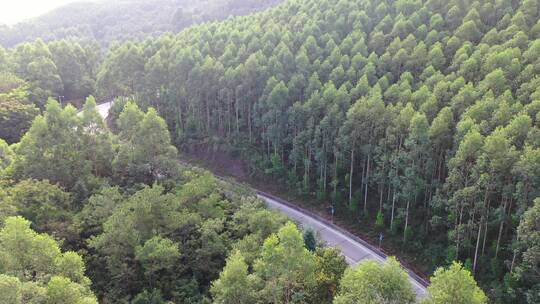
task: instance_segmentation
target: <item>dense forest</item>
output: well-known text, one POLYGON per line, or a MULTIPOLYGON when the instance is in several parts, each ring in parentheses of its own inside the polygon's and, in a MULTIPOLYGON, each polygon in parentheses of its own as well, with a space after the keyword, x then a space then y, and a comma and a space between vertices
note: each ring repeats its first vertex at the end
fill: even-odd
POLYGON ((163 115, 172 131, 175 145, 187 148, 203 144, 211 151, 227 151, 246 160, 254 173, 261 172, 285 183, 296 192, 334 203, 338 213, 351 215, 361 223, 373 223, 401 239, 402 249, 416 254, 427 271, 456 259, 465 262, 496 302, 539 302, 538 253, 535 248, 538 223, 528 223, 525 211, 532 208, 540 190, 539 68, 540 40, 539 4, 536 0, 513 1, 405 0, 389 1, 328 1, 298 0, 285 3, 264 13, 189 28, 177 35, 168 35, 138 43, 127 43, 112 49, 98 72, 97 87, 101 97, 131 95, 142 107, 153 106, 163 115))
POLYGON ((64 39, 79 39, 85 41, 98 41, 102 46, 107 46, 116 41, 143 39, 151 35, 155 36, 168 32, 177 32, 190 25, 210 21, 225 19, 230 16, 244 15, 276 5, 282 0, 200 0, 196 1, 182 0, 118 0, 112 1, 86 0, 65 5, 39 17, 10 26, 0 24, 0 45, 6 47, 13 47, 20 43, 32 41, 38 38, 46 41, 64 39))
MULTIPOLYGON (((0 292, 11 303, 306 303, 487 303, 532 303, 540 303, 540 18, 540 3, 536 0, 495 1, 429 0, 288 0, 264 12, 189 27, 178 33, 152 37, 163 31, 149 21, 147 31, 125 23, 136 32, 123 31, 121 24, 110 36, 46 35, 37 31, 6 46, 30 39, 43 38, 0 50, 0 292), (210 173, 178 163, 178 151, 228 154, 245 162, 253 179, 267 179, 281 184, 316 207, 332 204, 340 218, 386 235, 397 252, 416 257, 410 262, 432 276, 426 299, 416 299, 407 274, 393 257, 383 264, 367 261, 350 268, 338 251, 320 244, 311 230, 302 231, 281 215, 270 211, 247 189, 216 179, 210 173), (104 101, 116 100, 106 123, 98 113, 93 95, 104 101), (91 39, 107 44, 112 40, 134 39, 105 49, 91 39)), ((212 6, 197 15, 211 16, 212 6)), ((202 17, 194 23, 222 17, 202 17)))
MULTIPOLYGON (((301 231, 281 214, 269 210, 246 188, 218 180, 206 171, 181 166, 177 160, 177 149, 172 146, 165 120, 151 107, 145 114, 133 101, 124 100, 122 110, 113 123, 115 132, 111 132, 97 111, 94 97, 89 97, 80 113, 71 105, 63 107, 53 99, 49 100, 42 115, 37 116, 19 143, 9 146, 0 139, 0 292, 2 304, 44 303, 88 304, 95 303, 286 303, 416 303, 416 297, 408 275, 393 257, 382 264, 368 260, 350 269, 338 249, 324 247, 310 230, 301 231)), ((448 303, 448 299, 460 297, 467 303, 486 303, 486 296, 477 285, 469 271, 460 264, 455 263, 447 269, 441 268, 435 273, 426 303, 448 303), (447 290, 447 286, 460 285, 460 289, 447 290)))
POLYGON ((81 106, 85 98, 95 91, 96 74, 103 55, 97 43, 81 43, 70 40, 58 40, 46 43, 39 39, 34 42, 21 44, 13 49, 4 49, 0 47, 0 137, 10 144, 18 142, 22 136, 29 128, 34 118, 44 109, 48 98, 52 97, 62 103, 70 101, 81 106))

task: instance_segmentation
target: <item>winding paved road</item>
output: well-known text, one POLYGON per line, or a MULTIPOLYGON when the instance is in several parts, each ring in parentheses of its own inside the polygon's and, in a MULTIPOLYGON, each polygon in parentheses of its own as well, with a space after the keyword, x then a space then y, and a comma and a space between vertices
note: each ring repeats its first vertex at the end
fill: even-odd
MULTIPOLYGON (((386 255, 366 242, 339 227, 311 212, 298 207, 286 201, 264 192, 256 191, 258 197, 264 200, 270 208, 280 211, 299 224, 304 228, 310 228, 317 232, 318 236, 330 247, 339 248, 349 264, 354 266, 362 260, 371 259, 382 263, 387 259, 386 255)), ((422 298, 426 296, 426 290, 427 282, 408 269, 410 281, 418 297, 422 298)))
MULTIPOLYGON (((267 193, 256 190, 257 196, 265 201, 270 208, 280 211, 305 228, 310 228, 317 232, 318 236, 329 246, 339 248, 349 264, 354 265, 365 259, 371 259, 382 263, 387 259, 386 255, 379 250, 363 240, 355 236, 325 219, 309 211, 298 207, 291 203, 267 193)), ((427 282, 415 274, 411 271, 406 269, 409 274, 410 280, 419 298, 425 298, 427 282)), ((101 103, 97 108, 100 114, 104 119, 108 116, 108 112, 113 102, 101 103)))

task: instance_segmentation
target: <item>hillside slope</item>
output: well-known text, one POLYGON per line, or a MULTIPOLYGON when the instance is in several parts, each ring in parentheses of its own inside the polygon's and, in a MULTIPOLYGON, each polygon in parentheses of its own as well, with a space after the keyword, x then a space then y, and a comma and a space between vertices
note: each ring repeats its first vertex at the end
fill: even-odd
POLYGON ((130 0, 110 1, 86 0, 65 5, 39 17, 11 26, 0 26, 0 45, 7 47, 12 47, 21 42, 30 41, 40 38, 47 41, 74 37, 99 41, 103 45, 107 45, 116 40, 143 39, 150 35, 158 35, 165 32, 176 32, 190 25, 213 20, 221 20, 230 16, 243 15, 267 8, 280 2, 280 0, 229 0, 225 1, 209 0, 199 1, 177 0, 130 0))
POLYGON ((194 27, 174 36, 165 36, 139 44, 128 43, 113 50, 98 74, 98 87, 102 96, 135 95, 141 105, 154 105, 166 118, 178 145, 188 148, 201 143, 210 150, 226 150, 244 157, 254 172, 265 173, 303 195, 334 202, 339 213, 388 231, 397 247, 418 256, 417 263, 429 269, 455 259, 465 262, 497 301, 535 301, 535 290, 540 289, 540 278, 534 270, 537 265, 529 259, 535 228, 519 220, 540 194, 540 77, 540 38, 539 4, 534 0, 513 1, 375 0, 292 0, 264 13, 194 27))

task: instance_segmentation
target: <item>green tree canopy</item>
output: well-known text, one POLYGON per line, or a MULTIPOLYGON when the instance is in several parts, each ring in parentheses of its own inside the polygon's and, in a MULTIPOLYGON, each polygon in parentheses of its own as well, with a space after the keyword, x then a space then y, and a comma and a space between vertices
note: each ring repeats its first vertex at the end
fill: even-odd
POLYGON ((213 282, 211 289, 212 296, 215 304, 231 304, 235 303, 240 304, 254 303, 255 298, 253 282, 255 278, 250 276, 248 272, 248 266, 245 261, 240 252, 237 251, 229 257, 223 270, 220 274, 219 279, 213 282))
POLYGON ((395 258, 390 258, 383 264, 370 260, 361 262, 359 265, 346 271, 342 279, 339 292, 334 300, 333 304, 350 303, 414 303, 416 298, 407 274, 395 258))
POLYGON ((294 299, 299 299, 307 296, 306 292, 315 286, 315 274, 316 264, 314 256, 305 247, 301 232, 296 227, 293 223, 289 222, 279 230, 277 234, 273 234, 265 240, 260 257, 254 264, 255 274, 265 282, 264 288, 261 290, 259 295, 271 302, 276 303, 286 303, 290 302, 294 299))
POLYGON ((62 108, 58 102, 50 100, 47 105, 46 110, 43 116, 38 116, 34 121, 29 131, 25 134, 16 150, 16 156, 9 171, 16 180, 30 179, 48 180, 52 183, 58 184, 70 191, 79 183, 87 185, 90 181, 93 164, 88 154, 83 140, 86 136, 91 137, 92 130, 84 128, 75 108, 71 106, 62 108))
POLYGON ((424 302, 425 303, 441 304, 444 303, 454 303, 458 304, 471 303, 478 304, 487 303, 487 298, 483 291, 478 287, 470 272, 464 268, 461 264, 455 262, 448 268, 438 268, 431 279, 431 283, 428 289, 428 296, 424 302))
POLYGON ((127 103, 119 119, 120 135, 122 140, 120 150, 113 162, 113 170, 118 179, 125 183, 127 181, 151 184, 155 181, 167 178, 175 177, 179 175, 177 161, 177 149, 171 145, 171 139, 165 122, 152 107, 144 116, 137 106, 132 103, 127 103))
POLYGON ((3 295, 7 295, 8 303, 39 303, 43 300, 47 303, 98 303, 90 288, 90 280, 84 275, 85 267, 81 256, 73 252, 66 252, 62 253, 55 240, 45 234, 39 234, 30 229, 30 222, 20 217, 10 217, 5 220, 3 227, 0 231, 0 290, 3 295))
POLYGON ((4 190, 6 194, 0 198, 1 203, 11 207, 20 215, 29 220, 33 223, 33 228, 40 232, 46 232, 52 234, 66 242, 64 245, 72 245, 77 238, 76 233, 71 225, 74 210, 73 201, 71 195, 56 185, 52 185, 48 181, 28 180, 24 180, 4 190))

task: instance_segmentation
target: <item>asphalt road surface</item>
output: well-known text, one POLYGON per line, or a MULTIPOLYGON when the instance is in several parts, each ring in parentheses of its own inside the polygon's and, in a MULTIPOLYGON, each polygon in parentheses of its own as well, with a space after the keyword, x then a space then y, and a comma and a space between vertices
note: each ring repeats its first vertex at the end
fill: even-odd
MULTIPOLYGON (((306 211, 282 200, 262 192, 258 192, 258 197, 264 200, 270 208, 280 211, 299 224, 304 228, 310 228, 316 232, 320 239, 324 241, 328 246, 340 249, 349 264, 354 265, 365 259, 371 259, 383 263, 387 257, 382 252, 376 252, 376 250, 355 237, 350 235, 346 232, 330 223, 324 220, 320 219, 306 211)), ((421 298, 425 297, 427 283, 410 271, 408 271, 411 283, 418 297, 421 298)))
POLYGON ((103 118, 104 119, 106 119, 108 115, 110 107, 112 106, 112 101, 108 102, 107 102, 97 105, 97 110, 99 113, 103 118))
MULTIPOLYGON (((257 191, 258 197, 264 200, 270 208, 280 211, 299 224, 304 228, 310 228, 316 232, 320 239, 322 239, 328 246, 332 247, 339 248, 349 264, 354 265, 365 259, 371 259, 383 263, 387 257, 384 254, 360 239, 350 234, 336 226, 326 221, 307 211, 297 207, 290 203, 266 193, 257 191)), ((409 274, 409 278, 416 293, 419 298, 425 298, 427 282, 417 276, 411 271, 407 270, 409 274)), ((104 119, 108 116, 108 112, 113 102, 106 102, 97 106, 97 110, 104 119)))

